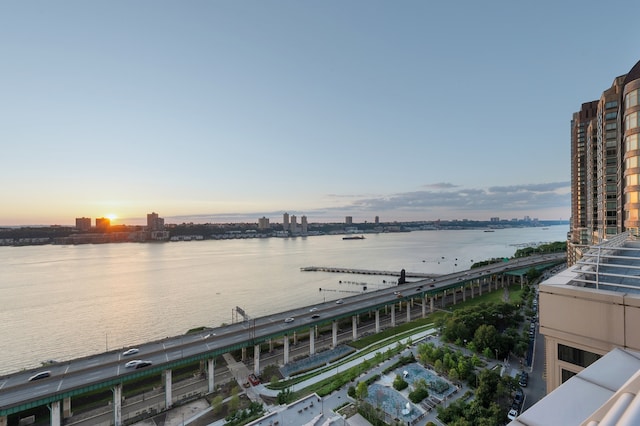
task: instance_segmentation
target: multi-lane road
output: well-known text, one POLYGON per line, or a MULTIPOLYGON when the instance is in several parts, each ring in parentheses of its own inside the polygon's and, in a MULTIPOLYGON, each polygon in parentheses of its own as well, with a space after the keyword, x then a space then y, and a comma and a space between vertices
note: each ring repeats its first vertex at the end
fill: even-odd
POLYGON ((341 303, 331 302, 321 303, 200 332, 143 344, 137 347, 138 353, 125 357, 121 351, 114 351, 54 364, 42 369, 20 372, 0 378, 0 416, 22 411, 28 402, 30 406, 43 405, 62 398, 81 394, 90 388, 108 387, 146 375, 155 374, 198 359, 212 358, 221 354, 260 343, 285 335, 290 335, 295 331, 307 331, 313 326, 380 308, 395 302, 440 293, 444 290, 459 287, 473 280, 491 275, 529 268, 536 265, 558 263, 564 259, 564 253, 526 258, 459 272, 436 278, 426 279, 344 298, 341 303), (133 359, 148 360, 153 365, 140 369, 126 368, 125 364, 133 359), (35 373, 43 370, 50 370, 50 377, 33 381, 27 380, 35 373), (294 318, 289 322, 285 322, 285 318, 294 318))

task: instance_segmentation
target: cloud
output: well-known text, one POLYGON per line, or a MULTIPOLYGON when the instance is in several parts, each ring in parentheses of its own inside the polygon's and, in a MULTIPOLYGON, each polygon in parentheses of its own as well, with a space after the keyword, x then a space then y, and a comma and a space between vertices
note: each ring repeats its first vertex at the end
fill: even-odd
POLYGON ((459 186, 451 183, 442 182, 440 183, 430 184, 426 184, 422 186, 423 188, 440 189, 444 189, 455 188, 459 186))
POLYGON ((438 184, 429 186, 433 190, 426 190, 393 194, 388 196, 370 197, 356 200, 349 206, 344 207, 360 210, 380 211, 399 210, 422 210, 426 209, 443 210, 496 212, 505 211, 538 211, 546 209, 568 207, 570 203, 570 182, 554 182, 539 184, 517 185, 500 187, 496 186, 484 189, 474 188, 464 188, 449 184, 438 184))

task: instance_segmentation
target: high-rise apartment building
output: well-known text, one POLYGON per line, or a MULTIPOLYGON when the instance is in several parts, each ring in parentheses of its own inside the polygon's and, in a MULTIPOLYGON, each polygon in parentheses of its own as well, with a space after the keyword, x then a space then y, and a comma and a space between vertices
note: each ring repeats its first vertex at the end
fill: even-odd
POLYGON ((640 86, 640 61, 628 73, 615 78, 610 88, 604 90, 599 100, 583 103, 579 112, 574 113, 571 122, 571 221, 567 252, 569 265, 573 265, 581 256, 584 246, 596 244, 628 230, 633 235, 640 235, 640 150, 638 142, 640 108, 638 101, 640 86))
POLYGON ((348 225, 352 225, 353 221, 352 216, 346 216, 345 219, 345 224, 348 225))
POLYGON ((307 218, 304 214, 301 218, 301 233, 306 235, 308 232, 308 225, 307 218))
POLYGON ((154 212, 147 214, 147 230, 150 231, 163 231, 164 229, 164 218, 160 218, 158 214, 154 212))
POLYGON ((83 218, 76 218, 75 221, 75 226, 78 230, 82 231, 86 231, 90 230, 91 226, 91 218, 81 217, 83 218))
POLYGON ((284 231, 288 231, 289 229, 289 215, 288 213, 284 213, 283 216, 283 229, 284 231))
POLYGON ((263 216, 263 217, 258 220, 258 228, 262 230, 269 229, 269 219, 263 216))
POLYGON ((96 218, 95 225, 96 223, 96 228, 102 231, 105 231, 109 229, 110 225, 110 220, 111 219, 102 217, 103 218, 96 218))
POLYGON ((298 232, 297 225, 297 218, 295 215, 291 215, 291 219, 290 221, 289 228, 291 233, 296 233, 298 232))

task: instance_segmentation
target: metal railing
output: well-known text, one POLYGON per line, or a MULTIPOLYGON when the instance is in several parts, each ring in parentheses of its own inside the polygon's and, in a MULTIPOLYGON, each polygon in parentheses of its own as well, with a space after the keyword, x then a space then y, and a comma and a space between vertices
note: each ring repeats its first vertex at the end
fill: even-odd
POLYGON ((575 263, 574 270, 578 275, 571 280, 573 285, 598 289, 606 289, 619 291, 623 289, 640 291, 640 244, 635 236, 628 233, 622 233, 596 246, 591 246, 584 253, 582 258, 575 263))

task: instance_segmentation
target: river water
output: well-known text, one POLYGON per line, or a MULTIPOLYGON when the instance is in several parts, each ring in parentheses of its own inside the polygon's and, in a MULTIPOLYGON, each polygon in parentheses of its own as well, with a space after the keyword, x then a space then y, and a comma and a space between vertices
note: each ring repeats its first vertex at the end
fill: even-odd
POLYGON ((565 241, 568 225, 545 228, 519 228, 494 230, 420 231, 405 233, 367 234, 364 240, 342 240, 341 236, 324 236, 235 240, 216 240, 164 243, 128 243, 99 245, 0 247, 0 375, 38 366, 47 359, 65 360, 181 334, 192 328, 232 322, 233 310, 237 306, 253 317, 340 298, 362 291, 364 283, 370 291, 396 283, 397 277, 374 276, 300 271, 305 266, 331 266, 348 268, 445 274, 469 268, 474 261, 512 256, 520 244, 565 241))

